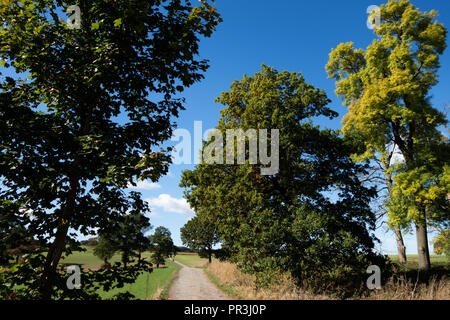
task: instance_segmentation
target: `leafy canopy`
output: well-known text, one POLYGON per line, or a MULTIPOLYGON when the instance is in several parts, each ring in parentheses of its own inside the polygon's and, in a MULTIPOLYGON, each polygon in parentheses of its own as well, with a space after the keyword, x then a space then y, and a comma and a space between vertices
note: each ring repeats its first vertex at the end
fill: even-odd
POLYGON ((279 129, 279 152, 280 170, 276 174, 264 176, 260 174, 259 164, 227 165, 208 165, 202 162, 192 170, 184 171, 180 185, 185 188, 185 195, 192 208, 204 217, 208 217, 217 227, 218 238, 223 241, 222 248, 232 261, 236 262, 243 271, 256 274, 260 284, 266 283, 274 273, 287 272, 292 274, 299 284, 305 281, 319 290, 323 280, 332 282, 338 287, 347 279, 363 276, 371 258, 377 258, 372 253, 375 239, 369 230, 373 230, 375 218, 368 205, 375 192, 362 186, 357 175, 364 172, 364 166, 353 163, 349 156, 354 152, 353 147, 342 140, 337 133, 314 126, 311 120, 317 116, 335 117, 336 113, 326 106, 330 101, 324 92, 307 83, 300 73, 281 71, 263 65, 258 73, 233 83, 229 91, 221 94, 217 101, 224 105, 217 129, 223 133, 229 128, 252 129, 279 129))
POLYGON ((198 213, 195 217, 191 219, 180 229, 182 243, 193 250, 197 251, 201 257, 205 257, 210 259, 213 252, 213 247, 220 242, 217 233, 217 227, 215 223, 210 215, 202 215, 198 213))
MULTIPOLYGON (((144 215, 150 211, 138 192, 125 192, 128 185, 140 179, 158 180, 167 170, 170 160, 169 150, 158 149, 159 145, 171 136, 174 118, 183 107, 184 100, 178 96, 183 89, 202 79, 209 62, 198 58, 200 36, 210 36, 221 19, 215 9, 205 0, 194 7, 190 1, 168 0, 102 0, 84 1, 17 0, 0 2, 0 60, 3 67, 0 82, 0 173, 3 186, 0 191, 1 223, 8 220, 6 234, 12 232, 12 226, 26 226, 27 236, 38 240, 47 250, 46 256, 38 255, 8 274, 11 285, 24 285, 27 293, 47 299, 53 296, 84 294, 83 290, 68 292, 57 268, 61 256, 77 244, 75 231, 83 235, 90 234, 95 227, 101 235, 113 234, 120 224, 127 225, 127 216, 144 215), (81 29, 69 29, 61 14, 71 5, 78 5, 81 12, 81 29)), ((91 276, 111 278, 108 287, 118 279, 109 269, 91 276)), ((137 276, 138 268, 125 272, 124 280, 131 281, 137 276)), ((1 236, 2 243, 10 238, 1 236)))

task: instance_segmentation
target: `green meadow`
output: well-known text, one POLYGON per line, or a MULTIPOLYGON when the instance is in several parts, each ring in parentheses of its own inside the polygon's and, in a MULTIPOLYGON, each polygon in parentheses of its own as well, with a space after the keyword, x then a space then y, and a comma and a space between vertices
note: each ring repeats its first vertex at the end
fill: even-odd
MULTIPOLYGON (((447 269, 450 265, 450 258, 444 255, 430 255, 430 260, 432 267, 436 268, 437 267, 447 267, 447 269)), ((405 266, 406 269, 413 269, 411 270, 417 269, 418 263, 418 255, 407 255, 407 262, 405 266)), ((389 255, 389 257, 393 262, 398 263, 399 260, 397 255, 389 255)))
MULTIPOLYGON (((174 273, 182 267, 169 260, 166 260, 165 265, 158 268, 154 268, 151 273, 144 273, 140 275, 133 284, 127 284, 122 288, 116 288, 106 292, 102 290, 98 292, 102 299, 111 299, 115 294, 128 291, 136 297, 136 299, 145 300, 155 298, 160 298, 159 294, 167 289, 176 273, 174 273)), ((61 260, 61 263, 68 265, 73 264, 81 265, 82 268, 86 270, 88 269, 93 270, 99 269, 104 262, 93 254, 93 247, 85 247, 86 251, 78 251, 73 253, 61 260)), ((120 261, 120 254, 115 254, 109 262, 115 262, 120 261)), ((149 258, 152 254, 149 252, 144 252, 141 256, 149 258)))
MULTIPOLYGON (((189 267, 204 267, 208 263, 208 259, 199 257, 198 254, 194 253, 177 253, 177 254, 174 259, 189 267)), ((213 260, 215 260, 214 257, 213 260)))

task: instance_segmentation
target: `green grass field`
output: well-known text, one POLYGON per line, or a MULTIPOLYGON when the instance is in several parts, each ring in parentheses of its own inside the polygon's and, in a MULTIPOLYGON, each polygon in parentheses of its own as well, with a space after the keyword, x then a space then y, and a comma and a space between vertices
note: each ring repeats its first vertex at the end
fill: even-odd
POLYGON ((175 255, 175 260, 176 260, 187 266, 192 267, 196 267, 203 268, 208 263, 208 259, 204 258, 200 258, 197 253, 177 253, 176 257, 175 255))
MULTIPOLYGON (((434 267, 450 267, 450 259, 444 255, 430 255, 431 266, 434 267)), ((418 263, 418 255, 407 255, 407 262, 405 267, 409 269, 417 269, 418 263)), ((396 255, 389 255, 389 258, 394 262, 398 263, 398 256, 396 255)))
POLYGON ((173 275, 174 271, 179 270, 181 267, 175 263, 168 260, 166 262, 167 268, 161 268, 155 269, 150 273, 141 274, 137 279, 135 283, 126 285, 122 288, 118 289, 114 289, 107 292, 100 291, 99 293, 102 299, 111 299, 114 295, 118 293, 127 291, 133 294, 137 299, 141 300, 145 300, 150 299, 159 288, 164 289, 171 279, 173 275), (148 276, 148 285, 147 282, 147 274, 148 276))
MULTIPOLYGON (((151 298, 159 289, 163 289, 168 285, 175 274, 175 271, 179 270, 181 267, 175 263, 167 259, 164 268, 153 269, 153 272, 141 274, 133 284, 127 284, 122 288, 118 288, 105 292, 101 290, 98 292, 102 299, 111 299, 115 294, 128 291, 136 297, 136 299, 143 300, 151 298), (148 284, 147 281, 147 274, 148 276, 148 284)), ((104 262, 93 254, 93 247, 84 247, 88 251, 80 252, 74 252, 60 262, 68 265, 73 264, 80 264, 83 269, 97 270, 102 264, 104 262)), ((117 254, 109 261, 112 262, 120 261, 120 254, 117 254)), ((148 252, 143 252, 142 257, 149 257, 152 255, 148 252)))
MULTIPOLYGON (((78 251, 74 252, 70 255, 61 260, 61 263, 66 264, 79 264, 85 269, 95 270, 100 268, 103 263, 103 261, 93 254, 93 247, 84 247, 87 251, 81 252, 83 251, 78 251)), ((108 261, 113 263, 120 261, 121 257, 120 253, 117 253, 108 261)), ((144 252, 142 255, 143 258, 150 258, 151 254, 148 252, 144 252)))

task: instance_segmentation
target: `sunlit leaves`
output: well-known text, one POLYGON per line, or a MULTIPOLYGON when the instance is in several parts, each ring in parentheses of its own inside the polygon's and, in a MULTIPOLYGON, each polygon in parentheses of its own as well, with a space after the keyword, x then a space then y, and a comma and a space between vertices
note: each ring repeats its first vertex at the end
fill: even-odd
POLYGON ((445 196, 450 189, 443 184, 445 172, 446 144, 440 142, 440 134, 437 129, 442 124, 446 123, 444 116, 430 104, 429 91, 437 82, 437 71, 439 67, 439 56, 446 47, 446 38, 447 32, 444 26, 436 21, 437 13, 433 10, 429 12, 421 12, 407 0, 389 1, 380 7, 382 25, 374 30, 378 37, 364 50, 354 48, 353 43, 339 44, 330 54, 330 59, 326 67, 329 77, 336 80, 336 92, 348 107, 348 113, 344 116, 342 132, 347 136, 358 134, 363 138, 365 148, 353 157, 358 160, 381 158, 385 160, 389 157, 390 146, 397 145, 406 163, 402 168, 389 168, 389 162, 385 169, 394 175, 395 186, 390 195, 392 199, 388 204, 391 224, 406 225, 405 221, 419 221, 424 209, 417 209, 420 206, 431 208, 432 204, 445 196))

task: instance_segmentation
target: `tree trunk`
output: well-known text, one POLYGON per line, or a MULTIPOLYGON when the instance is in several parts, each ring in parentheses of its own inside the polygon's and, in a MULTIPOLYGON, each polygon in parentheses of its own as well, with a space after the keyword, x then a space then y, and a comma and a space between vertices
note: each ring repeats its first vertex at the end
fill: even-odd
POLYGON ((402 264, 406 264, 407 260, 406 253, 406 248, 405 248, 401 230, 400 229, 398 226, 394 226, 394 230, 396 238, 396 243, 397 245, 399 262, 402 264))
POLYGON ((426 225, 426 220, 424 219, 425 220, 421 223, 416 223, 416 231, 417 243, 418 257, 419 269, 425 270, 429 270, 431 265, 430 260, 428 244, 427 230, 426 225))
POLYGON ((53 293, 54 277, 55 279, 58 264, 65 246, 65 242, 68 230, 68 225, 63 225, 58 228, 55 239, 49 249, 41 278, 41 285, 40 292, 42 299, 50 300, 53 293))
POLYGON ((70 224, 70 219, 73 215, 78 188, 79 187, 78 182, 79 181, 76 166, 73 173, 75 173, 70 179, 70 185, 66 204, 63 215, 59 218, 59 222, 53 243, 49 247, 49 248, 41 277, 41 282, 40 293, 42 298, 46 300, 50 300, 53 293, 54 280, 57 271, 57 267, 65 247, 66 239, 70 224))
MULTIPOLYGON (((396 242, 397 246, 399 262, 402 264, 406 264, 407 260, 406 253, 406 247, 405 249, 402 233, 400 227, 396 225, 393 226, 393 227, 396 238, 396 242)), ((389 154, 386 160, 383 164, 384 169, 384 173, 386 177, 386 182, 388 190, 389 198, 391 195, 393 182, 392 175, 389 170, 391 160, 394 153, 395 148, 393 148, 391 152, 389 154)))
POLYGON ((206 246, 206 251, 208 255, 208 257, 209 265, 212 261, 212 255, 213 251, 212 247, 208 246, 206 246))
POLYGON ((128 257, 125 257, 122 261, 124 265, 125 270, 127 267, 127 263, 128 257))
MULTIPOLYGON (((46 300, 50 300, 53 293, 54 279, 56 275, 58 263, 65 248, 65 243, 70 223, 70 219, 74 212, 76 199, 79 186, 79 173, 80 171, 78 166, 79 161, 75 154, 72 174, 69 178, 69 188, 67 200, 63 215, 60 218, 60 223, 57 229, 53 243, 51 244, 49 248, 41 277, 40 292, 42 298, 46 300)), ((88 135, 93 107, 94 102, 89 104, 89 109, 86 118, 83 122, 80 136, 88 135)), ((91 92, 90 97, 96 97, 91 92)))
MULTIPOLYGON (((429 253, 427 231, 427 213, 423 203, 416 202, 416 206, 421 212, 421 219, 415 223, 416 227, 416 233, 419 264, 419 269, 425 270, 429 270, 431 266, 429 253)), ((393 123, 393 133, 395 142, 401 151, 406 163, 407 167, 410 168, 412 163, 414 169, 415 152, 414 151, 414 136, 416 129, 415 123, 409 123, 409 132, 405 142, 403 140, 399 128, 399 124, 393 123)), ((404 97, 404 101, 407 108, 408 108, 408 102, 407 97, 404 97)))

